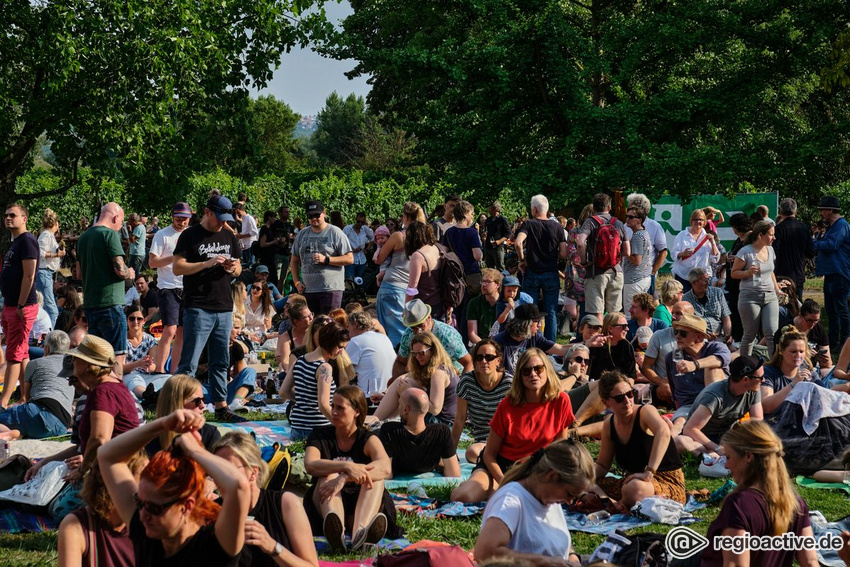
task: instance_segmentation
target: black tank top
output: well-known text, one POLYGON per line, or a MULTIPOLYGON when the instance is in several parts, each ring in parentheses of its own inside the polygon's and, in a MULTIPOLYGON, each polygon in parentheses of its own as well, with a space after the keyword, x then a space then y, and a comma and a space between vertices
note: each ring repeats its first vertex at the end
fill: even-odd
MULTIPOLYGON (((623 444, 618 435, 614 423, 613 415, 610 422, 611 428, 611 437, 614 443, 615 459, 620 469, 632 473, 639 473, 645 471, 655 437, 645 432, 640 425, 640 413, 644 406, 639 406, 634 419, 631 435, 627 444, 623 444)), ((657 470, 660 472, 681 469, 683 465, 674 443, 672 437, 663 458, 657 470)))
MULTIPOLYGON (((282 515, 281 500, 282 492, 260 489, 259 498, 256 505, 248 514, 266 529, 272 539, 282 544, 285 549, 291 550, 291 546, 287 536, 285 524, 282 515)), ((276 565, 272 557, 256 546, 246 545, 243 549, 239 562, 240 567, 272 567, 276 565)))

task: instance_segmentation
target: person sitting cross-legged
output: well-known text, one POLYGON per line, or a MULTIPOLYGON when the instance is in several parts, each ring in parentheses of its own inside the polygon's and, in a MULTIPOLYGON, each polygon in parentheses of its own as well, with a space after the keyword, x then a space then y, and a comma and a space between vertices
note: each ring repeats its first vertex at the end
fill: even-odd
POLYGON ((430 401, 424 390, 414 387, 409 387, 400 394, 399 405, 400 422, 386 422, 381 426, 379 437, 388 455, 392 461, 392 472, 394 476, 419 474, 439 469, 445 477, 460 477, 460 469, 451 430, 448 426, 442 423, 434 423, 426 424, 425 417, 428 412, 430 401))

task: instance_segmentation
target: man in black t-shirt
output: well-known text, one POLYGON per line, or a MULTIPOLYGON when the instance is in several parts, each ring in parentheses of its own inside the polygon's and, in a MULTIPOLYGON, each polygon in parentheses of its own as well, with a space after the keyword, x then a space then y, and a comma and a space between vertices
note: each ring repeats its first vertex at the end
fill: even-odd
POLYGON ((803 301, 803 291, 805 280, 805 261, 814 257, 814 252, 810 229, 796 217, 797 205, 795 199, 787 198, 780 201, 779 212, 785 218, 775 226, 775 239, 772 245, 776 254, 774 273, 778 276, 787 276, 795 283, 798 300, 803 301))
POLYGON ((394 476, 419 474, 432 471, 441 464, 443 477, 460 477, 460 467, 450 428, 444 424, 439 423, 425 424, 425 417, 428 412, 430 401, 425 391, 418 388, 409 388, 400 394, 399 405, 400 422, 388 422, 382 425, 379 436, 392 462, 392 472, 394 476))
POLYGON ((505 244, 509 238, 511 233, 511 229, 508 222, 501 214, 501 203, 497 200, 492 203, 489 208, 490 217, 486 218, 485 227, 486 239, 484 246, 485 261, 488 268, 493 268, 501 272, 505 270, 505 244))
POLYGON ((202 350, 208 345, 208 388, 215 407, 216 418, 220 421, 245 421, 227 408, 227 376, 229 363, 229 342, 232 325, 233 300, 230 287, 231 279, 239 276, 241 272, 241 247, 237 238, 230 230, 222 230, 226 222, 233 220, 231 200, 217 194, 209 199, 202 221, 182 232, 175 247, 173 271, 175 275, 182 275, 184 287, 184 340, 178 374, 195 375, 202 350))
POLYGON ((531 217, 523 223, 516 237, 515 248, 519 262, 519 267, 524 273, 522 291, 531 296, 545 316, 544 336, 551 341, 557 340, 557 316, 558 298, 561 284, 558 268, 558 259, 567 259, 567 247, 566 238, 563 228, 557 220, 549 220, 547 215, 549 208, 548 199, 543 195, 535 195, 531 200, 531 217), (542 291, 542 300, 539 299, 542 291))

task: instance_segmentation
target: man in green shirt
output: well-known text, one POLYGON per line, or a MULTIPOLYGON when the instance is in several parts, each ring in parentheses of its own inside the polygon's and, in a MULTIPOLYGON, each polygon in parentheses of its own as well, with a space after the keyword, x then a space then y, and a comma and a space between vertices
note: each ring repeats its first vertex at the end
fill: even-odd
POLYGON ((124 279, 134 279, 134 270, 126 265, 119 235, 119 231, 124 221, 124 211, 117 203, 111 202, 102 207, 97 222, 81 235, 77 244, 78 273, 82 274, 84 299, 84 304, 88 325, 88 332, 109 342, 114 350, 119 369, 123 364, 127 347, 127 322, 123 311, 125 291, 124 279))

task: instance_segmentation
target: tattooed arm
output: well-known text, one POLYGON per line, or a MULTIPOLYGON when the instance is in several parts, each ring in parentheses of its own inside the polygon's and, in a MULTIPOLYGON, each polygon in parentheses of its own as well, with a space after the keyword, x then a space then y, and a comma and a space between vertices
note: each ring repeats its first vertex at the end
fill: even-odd
POLYGON ((133 279, 134 275, 134 270, 126 265, 122 256, 116 256, 112 258, 112 260, 114 273, 118 276, 124 279, 133 279))

